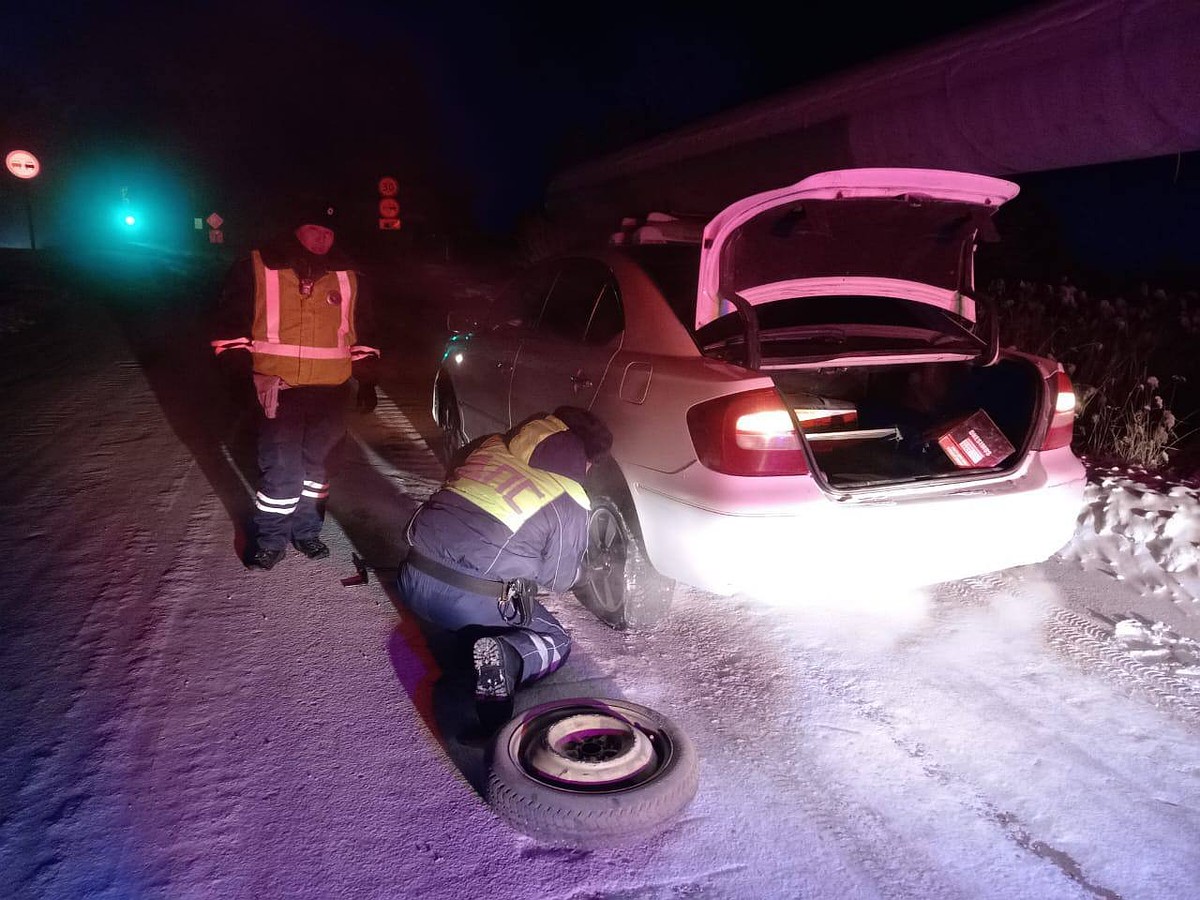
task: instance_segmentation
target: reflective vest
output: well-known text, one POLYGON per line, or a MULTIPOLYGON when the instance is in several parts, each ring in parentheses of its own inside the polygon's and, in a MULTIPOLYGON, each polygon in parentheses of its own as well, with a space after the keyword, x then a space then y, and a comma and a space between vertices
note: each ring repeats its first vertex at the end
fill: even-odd
POLYGON ((455 472, 454 476, 446 485, 446 489, 462 496, 500 521, 514 533, 539 510, 565 493, 584 509, 591 508, 583 486, 573 479, 531 466, 528 461, 538 444, 550 435, 568 429, 558 417, 548 416, 529 423, 507 445, 500 436, 494 435, 484 441, 455 472))
POLYGON ((267 267, 258 251, 252 251, 252 260, 255 282, 255 308, 250 345, 255 373, 280 376, 290 386, 342 384, 351 377, 352 348, 355 344, 355 303, 357 295, 357 276, 352 270, 326 271, 313 282, 307 294, 302 294, 299 276, 291 269, 272 269, 267 267))

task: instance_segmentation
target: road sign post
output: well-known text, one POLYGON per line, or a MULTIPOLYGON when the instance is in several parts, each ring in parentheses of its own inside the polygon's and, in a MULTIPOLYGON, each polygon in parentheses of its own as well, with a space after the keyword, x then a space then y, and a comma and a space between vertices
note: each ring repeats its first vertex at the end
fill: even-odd
POLYGON ((380 178, 377 185, 380 196, 378 207, 379 218, 378 223, 380 230, 398 231, 401 227, 401 221, 399 217, 399 202, 395 199, 398 192, 398 183, 395 178, 388 176, 380 178))
POLYGON ((224 236, 221 227, 226 221, 214 210, 204 221, 209 227, 208 239, 210 244, 224 244, 224 236))
POLYGON ((30 247, 33 252, 37 250, 34 223, 34 219, 32 199, 32 181, 40 172, 40 163, 34 154, 28 151, 18 149, 10 151, 6 156, 5 161, 6 167, 11 174, 25 182, 25 197, 30 247))

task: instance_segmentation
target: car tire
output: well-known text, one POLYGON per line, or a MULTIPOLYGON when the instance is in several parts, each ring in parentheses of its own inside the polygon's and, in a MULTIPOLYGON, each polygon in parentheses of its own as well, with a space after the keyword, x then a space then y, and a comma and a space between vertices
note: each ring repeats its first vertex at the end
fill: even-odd
POLYGON ((582 565, 581 581, 574 590, 579 601, 603 622, 618 630, 649 630, 660 624, 668 613, 674 593, 675 582, 657 572, 647 559, 640 535, 633 525, 634 520, 613 497, 601 494, 593 499, 588 524, 588 541, 582 565))
POLYGON ((698 756, 692 743, 668 717, 644 706, 617 699, 575 698, 544 703, 519 714, 501 728, 492 744, 487 799, 493 810, 513 827, 546 843, 582 848, 621 844, 661 830, 691 802, 698 788, 698 756))
POLYGON ((467 441, 463 428, 461 412, 453 389, 446 378, 440 377, 436 380, 437 402, 437 424, 440 438, 438 450, 439 458, 448 473, 456 455, 466 445, 467 441))

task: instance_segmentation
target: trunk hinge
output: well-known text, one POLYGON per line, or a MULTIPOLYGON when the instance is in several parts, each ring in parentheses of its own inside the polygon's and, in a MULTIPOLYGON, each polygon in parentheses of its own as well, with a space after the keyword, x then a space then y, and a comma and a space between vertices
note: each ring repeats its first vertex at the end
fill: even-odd
POLYGON ((743 324, 744 334, 745 358, 744 362, 746 367, 756 371, 760 368, 761 358, 761 349, 759 335, 759 328, 756 310, 747 300, 735 292, 731 292, 728 298, 736 309, 743 324))

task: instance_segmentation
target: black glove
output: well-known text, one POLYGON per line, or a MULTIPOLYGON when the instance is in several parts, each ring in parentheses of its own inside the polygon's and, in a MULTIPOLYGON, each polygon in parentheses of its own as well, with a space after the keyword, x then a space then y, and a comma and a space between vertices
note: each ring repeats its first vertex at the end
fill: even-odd
POLYGON ((356 407, 360 412, 367 413, 374 411, 378 401, 376 383, 367 381, 359 381, 356 400, 356 407))
POLYGON ((252 357, 249 351, 241 349, 224 350, 216 356, 217 364, 224 377, 230 380, 234 380, 242 378, 249 379, 252 374, 252 357))
POLYGON ((239 349, 224 351, 216 356, 216 366, 219 373, 220 383, 228 400, 236 407, 249 407, 257 404, 252 378, 253 372, 252 358, 250 352, 239 349))

